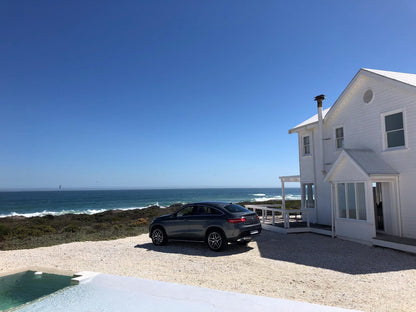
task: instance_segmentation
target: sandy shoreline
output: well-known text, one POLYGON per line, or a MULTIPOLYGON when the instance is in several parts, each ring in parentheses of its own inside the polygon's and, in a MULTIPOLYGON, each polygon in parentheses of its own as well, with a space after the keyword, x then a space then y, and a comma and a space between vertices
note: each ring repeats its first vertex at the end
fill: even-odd
POLYGON ((162 247, 154 247, 147 235, 143 235, 110 241, 74 243, 26 250, 0 251, 0 275, 30 267, 37 267, 76 272, 81 271, 91 271, 150 279, 279 298, 371 311, 412 311, 416 305, 416 297, 414 293, 416 286, 416 256, 381 248, 376 248, 313 234, 284 235, 263 231, 262 235, 245 247, 231 245, 228 250, 222 253, 214 253, 202 244, 174 242, 162 247))

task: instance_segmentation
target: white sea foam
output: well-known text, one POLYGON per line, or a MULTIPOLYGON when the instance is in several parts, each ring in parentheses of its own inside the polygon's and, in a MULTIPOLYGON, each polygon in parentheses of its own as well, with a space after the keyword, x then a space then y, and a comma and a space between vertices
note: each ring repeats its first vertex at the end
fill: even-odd
MULTIPOLYGON (((282 196, 280 195, 276 195, 278 196, 270 196, 268 197, 266 196, 255 198, 251 201, 259 202, 273 200, 282 200, 282 196)), ((285 196, 285 200, 299 200, 301 199, 301 195, 287 194, 285 196)))
POLYGON ((267 195, 262 193, 259 193, 255 194, 250 194, 253 196, 265 196, 267 195))
POLYGON ((11 217, 25 217, 29 218, 34 217, 42 217, 48 215, 58 216, 68 214, 87 214, 91 215, 100 213, 111 210, 120 210, 125 211, 139 209, 143 209, 148 208, 154 206, 158 206, 161 208, 167 208, 164 206, 159 206, 158 202, 155 203, 144 207, 134 207, 122 208, 100 209, 88 209, 80 211, 71 210, 53 211, 49 211, 45 210, 41 212, 27 213, 22 213, 12 212, 9 214, 4 214, 0 215, 0 218, 11 217))

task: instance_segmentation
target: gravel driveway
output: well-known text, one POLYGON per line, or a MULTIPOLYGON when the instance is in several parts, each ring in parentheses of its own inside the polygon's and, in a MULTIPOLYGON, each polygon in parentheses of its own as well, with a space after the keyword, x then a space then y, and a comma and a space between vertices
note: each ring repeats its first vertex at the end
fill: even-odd
POLYGON ((0 251, 0 275, 30 267, 43 268, 50 270, 91 271, 165 281, 229 291, 287 299, 368 311, 415 311, 416 303, 416 256, 392 250, 368 246, 314 234, 297 234, 283 235, 268 231, 264 232, 246 247, 231 244, 225 252, 216 253, 209 250, 207 246, 198 243, 171 242, 166 246, 154 247, 147 235, 143 235, 110 241, 73 243, 29 250, 0 251))

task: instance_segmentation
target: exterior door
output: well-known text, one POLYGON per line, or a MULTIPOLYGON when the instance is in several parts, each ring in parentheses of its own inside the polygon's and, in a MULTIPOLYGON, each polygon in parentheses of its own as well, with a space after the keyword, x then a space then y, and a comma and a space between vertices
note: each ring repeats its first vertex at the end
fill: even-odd
POLYGON ((377 183, 373 183, 373 189, 374 207, 375 219, 376 231, 383 232, 385 231, 384 224, 383 204, 382 183, 378 182, 377 183))

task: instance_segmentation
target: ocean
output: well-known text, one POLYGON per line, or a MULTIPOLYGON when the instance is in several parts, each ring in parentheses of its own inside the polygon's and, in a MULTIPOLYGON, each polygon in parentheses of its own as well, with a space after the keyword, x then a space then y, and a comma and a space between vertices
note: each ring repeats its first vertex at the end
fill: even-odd
MULTIPOLYGON (((84 213, 91 214, 117 209, 125 210, 149 207, 153 205, 157 205, 161 207, 166 207, 175 203, 185 203, 205 201, 221 201, 234 202, 249 201, 256 202, 277 199, 281 199, 281 188, 209 188, 205 189, 159 189, 137 190, 94 190, 72 191, 65 190, 59 191, 24 191, 0 192, 0 217, 15 216, 21 216, 30 217, 47 215, 78 214, 84 213)), ((285 188, 286 200, 300 199, 300 188, 285 188)))

